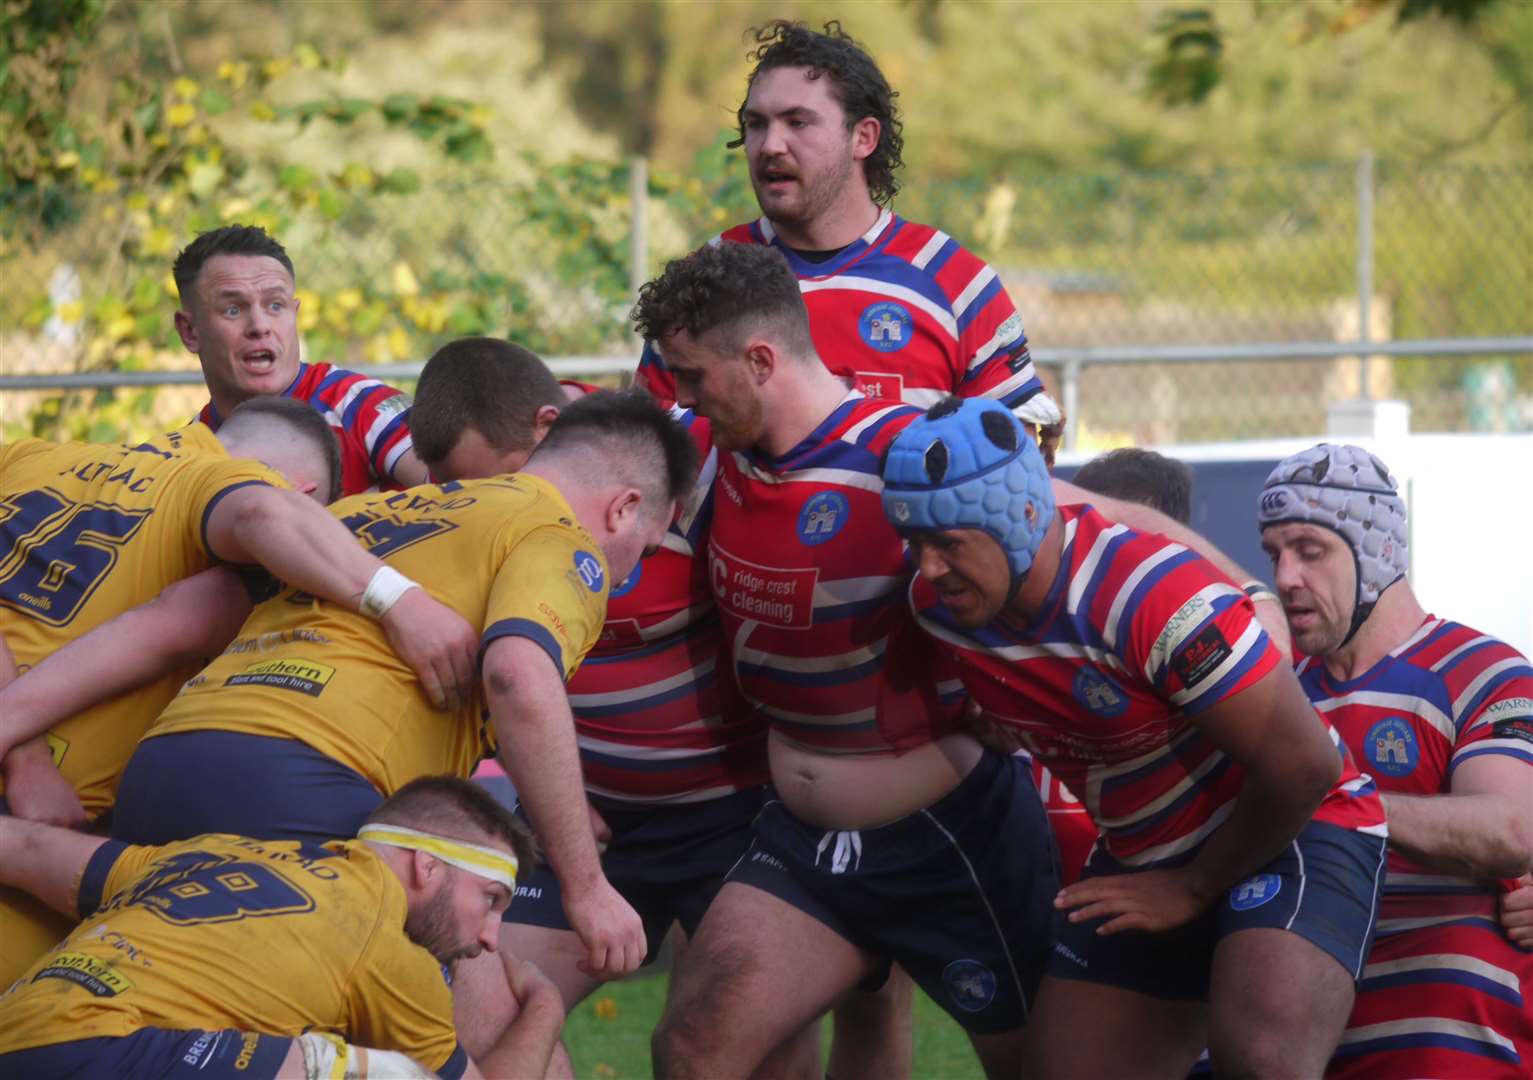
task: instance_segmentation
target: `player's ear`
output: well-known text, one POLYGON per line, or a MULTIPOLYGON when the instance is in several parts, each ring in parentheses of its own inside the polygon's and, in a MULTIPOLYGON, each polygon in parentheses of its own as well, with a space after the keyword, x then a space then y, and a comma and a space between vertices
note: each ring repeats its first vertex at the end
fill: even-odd
POLYGON ((881 135, 881 122, 874 117, 868 116, 859 120, 852 128, 851 137, 852 156, 854 160, 863 160, 872 155, 878 147, 881 135))
POLYGON ((642 503, 642 494, 637 488, 629 487, 620 490, 609 502, 606 519, 606 527, 609 534, 619 533, 626 527, 630 527, 638 517, 642 503))
POLYGON ((759 385, 765 382, 771 375, 780 359, 776 347, 771 341, 761 338, 754 338, 745 348, 744 359, 753 382, 759 385))
POLYGON ((560 414, 559 407, 552 405, 544 405, 539 408, 535 415, 532 436, 533 447, 541 443, 560 414))
POLYGON ((441 866, 440 862, 434 856, 419 850, 411 850, 411 870, 414 886, 423 887, 433 880, 441 866))
POLYGON ((188 351, 196 355, 199 351, 198 340, 195 325, 191 313, 187 310, 178 310, 174 316, 174 323, 179 336, 188 351))

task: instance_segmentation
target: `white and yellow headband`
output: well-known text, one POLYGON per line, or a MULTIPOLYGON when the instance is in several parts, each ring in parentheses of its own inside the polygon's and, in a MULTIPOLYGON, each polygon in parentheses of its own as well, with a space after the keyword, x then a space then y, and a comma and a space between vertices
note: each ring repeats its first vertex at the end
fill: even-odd
POLYGON ((358 832, 358 838, 378 844, 427 853, 444 862, 491 881, 501 883, 514 893, 519 865, 514 855, 491 847, 439 836, 397 825, 376 823, 364 825, 358 832))

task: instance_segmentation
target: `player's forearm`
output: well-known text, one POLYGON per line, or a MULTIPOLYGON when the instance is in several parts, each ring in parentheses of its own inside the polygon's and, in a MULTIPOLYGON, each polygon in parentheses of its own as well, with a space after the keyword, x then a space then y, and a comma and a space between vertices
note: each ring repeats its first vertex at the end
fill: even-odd
POLYGON ((392 469, 394 481, 404 487, 411 487, 430 482, 427 468, 417 455, 412 446, 399 456, 392 469))
POLYGON ((520 1004, 519 1012, 496 1043, 492 1050, 477 1060, 478 1067, 485 1077, 541 1077, 546 1073, 565 1018, 565 1010, 559 993, 550 984, 520 1004))
POLYGON ((500 749, 499 757, 533 823, 552 869, 566 891, 591 888, 603 877, 588 814, 573 721, 560 673, 538 647, 523 639, 503 639, 493 644, 485 659, 484 682, 493 724, 500 749))
POLYGON ((260 564, 286 584, 355 611, 359 610, 362 593, 383 563, 367 552, 350 532, 326 510, 307 497, 274 488, 252 487, 235 493, 218 506, 209 527, 209 539, 216 554, 225 561, 260 564))
POLYGON ((1488 792, 1466 795, 1438 794, 1424 797, 1390 793, 1382 795, 1389 827, 1389 846, 1408 858, 1430 868, 1478 878, 1516 878, 1527 872, 1533 863, 1533 842, 1529 838, 1531 810, 1502 795, 1488 792))
POLYGON ((1236 799, 1230 817, 1208 839, 1187 869, 1198 893, 1210 902, 1226 889, 1251 875, 1283 851, 1309 822, 1324 796, 1326 787, 1315 793, 1316 785, 1279 783, 1275 788, 1259 782, 1254 785, 1249 778, 1236 799))
POLYGON ((23 890, 65 915, 78 919, 78 890, 86 865, 105 839, 54 826, 8 816, 0 816, 0 883, 23 890))

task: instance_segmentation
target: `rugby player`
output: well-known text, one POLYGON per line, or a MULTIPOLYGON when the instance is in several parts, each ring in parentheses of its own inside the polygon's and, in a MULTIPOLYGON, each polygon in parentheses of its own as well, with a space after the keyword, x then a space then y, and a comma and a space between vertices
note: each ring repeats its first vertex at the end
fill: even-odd
POLYGON ((901 600, 907 572, 899 538, 884 521, 876 500, 880 451, 920 410, 853 391, 815 353, 798 284, 782 257, 769 247, 713 245, 672 263, 641 291, 634 322, 667 360, 681 403, 707 418, 718 454, 708 571, 740 690, 766 721, 773 792, 756 822, 755 840, 719 892, 673 974, 670 998, 653 1043, 657 1076, 745 1075, 854 986, 877 987, 895 961, 967 1028, 988 1069, 1001 1074, 1045 950, 1042 935, 1054 886, 1048 830, 1030 780, 960 729, 959 701, 944 694, 901 600))
POLYGON ((474 1066, 454 1033, 447 973, 454 962, 497 947, 499 916, 512 899, 518 868, 533 858, 526 829, 477 786, 449 777, 427 777, 405 786, 372 812, 357 839, 318 845, 211 834, 161 847, 138 847, 18 819, 0 817, 0 882, 26 889, 81 924, 0 998, 0 1075, 40 1080, 88 1075, 133 1078, 236 1076, 252 1078, 417 1078, 542 1075, 563 1016, 556 992, 530 965, 521 984, 525 999, 519 1019, 474 1066))
MULTIPOLYGON (((872 57, 834 21, 818 32, 801 23, 778 20, 756 29, 745 99, 737 108, 737 128, 761 217, 729 229, 713 240, 774 247, 782 253, 800 284, 817 353, 869 397, 926 406, 948 393, 998 398, 1040 430, 1056 430, 1062 416, 1035 373, 1020 315, 993 270, 940 229, 899 218, 889 207, 898 191, 903 147, 902 124, 892 88, 872 57)), ((876 999, 854 994, 837 1009, 837 1035, 829 1067, 833 1075, 908 1075, 910 1068, 909 981, 896 971, 876 999)), ((675 399, 674 379, 654 346, 647 343, 636 379, 665 401, 675 399)))
MULTIPOLYGON (((318 415, 300 403, 265 398, 240 407, 216 436, 200 423, 136 447, 19 440, 0 451, 0 530, 7 558, 0 565, 0 633, 26 673, 0 690, 0 750, 10 811, 76 824, 103 816, 114 804, 119 776, 136 740, 204 655, 187 644, 187 626, 215 628, 198 640, 217 649, 233 635, 226 615, 250 609, 250 600, 233 571, 207 569, 217 563, 263 565, 277 576, 355 610, 384 566, 316 503, 332 496, 338 473, 334 438, 318 415), (107 646, 68 653, 60 648, 190 576, 210 576, 220 607, 185 609, 159 633, 134 620, 107 646), (33 784, 47 784, 51 795, 39 806, 28 792, 33 784), (106 696, 131 690, 130 696, 102 702, 106 696)), ((473 685, 475 634, 460 616, 416 589, 391 611, 380 611, 381 627, 410 667, 455 698, 473 685)), ((19 918, 11 896, 0 902, 0 980, 7 982, 61 932, 58 921, 34 909, 35 918, 19 918)))
POLYGON ((1378 930, 1351 1015, 1327 1075, 1348 1078, 1527 1076, 1533 1063, 1533 955, 1508 940, 1497 921, 1497 901, 1533 863, 1533 665, 1511 647, 1489 635, 1425 612, 1409 582, 1406 503, 1383 461, 1357 446, 1321 444, 1286 458, 1270 473, 1257 505, 1262 542, 1273 563, 1276 586, 1302 659, 1296 669, 1304 691, 1379 785, 1389 821, 1389 854, 1378 930))
POLYGON ((408 486, 426 481, 426 470, 413 451, 409 423, 410 397, 376 379, 325 363, 310 364, 301 360, 294 265, 281 244, 257 226, 231 225, 200 234, 177 256, 172 270, 182 306, 173 319, 185 348, 198 356, 211 398, 196 418, 216 431, 237 404, 256 396, 277 395, 306 402, 328 420, 341 447, 341 494, 349 495, 384 487, 408 486))
POLYGON ((1040 454, 1010 413, 993 403, 951 398, 896 438, 883 468, 884 511, 909 542, 920 576, 910 587, 911 607, 986 715, 1017 730, 1029 750, 1083 799, 1103 832, 1079 882, 1059 892, 1053 952, 1029 1026, 1030 1064, 1039 1076, 1185 1076, 1207 1039, 1216 1073, 1317 1076, 1339 1037, 1373 926, 1385 831, 1378 795, 1304 697, 1286 661, 1260 628, 1250 598, 1196 554, 1164 537, 1116 526, 1088 507, 1057 506, 1040 454))
POLYGON ((343 499, 331 510, 404 581, 417 581, 482 628, 483 694, 449 720, 432 715, 412 674, 395 661, 370 623, 293 589, 258 606, 233 644, 181 693, 145 736, 123 776, 113 835, 136 842, 163 842, 193 833, 220 831, 263 837, 321 839, 348 836, 382 798, 415 776, 447 772, 467 776, 482 756, 495 752, 512 778, 564 887, 565 912, 587 949, 587 964, 598 974, 620 974, 635 969, 645 950, 639 920, 601 874, 581 787, 578 758, 564 683, 597 639, 611 577, 627 578, 643 552, 659 547, 680 497, 692 484, 695 455, 686 434, 641 392, 591 394, 568 406, 520 473, 343 499), (235 760, 238 770, 208 770, 206 763, 235 760), (178 780, 188 774, 209 776, 202 784, 178 780))
POLYGON ((1150 506, 1183 525, 1190 523, 1193 474, 1185 463, 1150 450, 1134 447, 1123 447, 1096 457, 1082 465, 1071 480, 1075 485, 1088 491, 1150 506))

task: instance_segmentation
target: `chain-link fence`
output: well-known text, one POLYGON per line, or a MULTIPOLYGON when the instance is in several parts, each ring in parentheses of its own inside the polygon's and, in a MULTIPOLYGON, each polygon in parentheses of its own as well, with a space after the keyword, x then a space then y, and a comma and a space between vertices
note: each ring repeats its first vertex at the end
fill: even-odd
MULTIPOLYGON (((1355 164, 1247 169, 1204 174, 1138 174, 929 182, 908 178, 897 207, 905 216, 939 225, 990 260, 1013 295, 1051 389, 1074 404, 1072 442, 1148 444, 1322 432, 1328 405, 1353 397, 1400 398, 1412 405, 1412 429, 1423 431, 1533 431, 1533 165, 1426 166, 1365 159, 1355 164), (1390 344, 1443 339, 1506 339, 1496 346, 1458 346, 1487 355, 1381 356, 1390 344), (1380 346, 1322 358, 1272 358, 1274 352, 1360 341, 1380 346)), ((461 183, 378 199, 336 219, 301 217, 283 235, 305 286, 332 297, 314 317, 339 334, 363 307, 358 296, 347 313, 347 289, 362 290, 371 303, 395 303, 387 283, 404 265, 418 290, 407 303, 442 306, 430 319, 415 318, 409 348, 421 358, 442 340, 461 333, 504 333, 550 357, 633 356, 636 347, 624 322, 635 284, 700 240, 756 212, 735 155, 709 176, 635 177, 636 163, 587 163, 533 171, 523 179, 461 183)), ((359 345, 371 330, 364 319, 339 359, 365 366, 359 345)), ((88 239, 70 258, 89 265, 88 239)))

